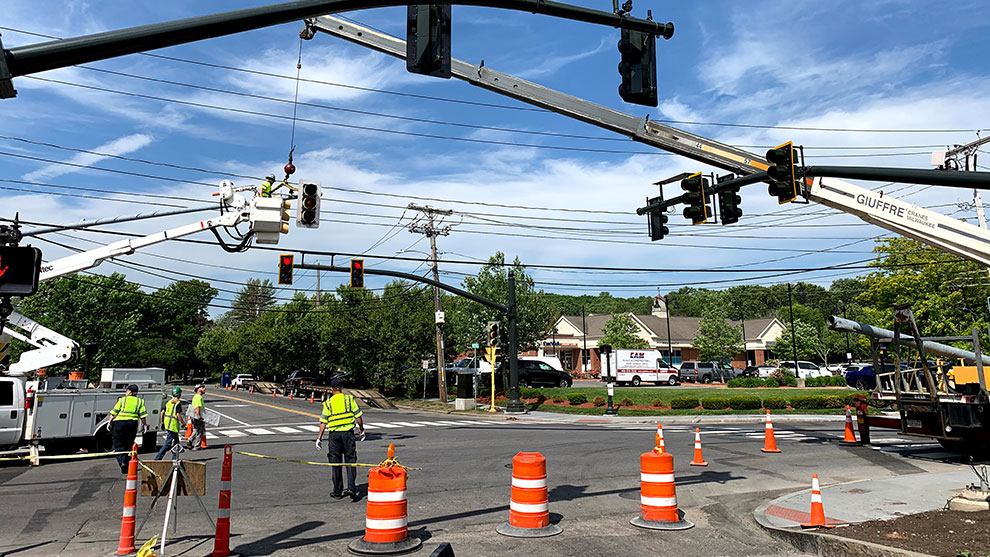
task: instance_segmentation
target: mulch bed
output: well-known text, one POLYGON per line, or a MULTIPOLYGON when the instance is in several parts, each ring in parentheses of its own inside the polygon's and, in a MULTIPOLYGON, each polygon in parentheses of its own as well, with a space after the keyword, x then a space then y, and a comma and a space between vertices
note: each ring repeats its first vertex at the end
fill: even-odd
POLYGON ((890 520, 877 520, 829 530, 829 534, 860 540, 941 557, 955 557, 959 556, 984 557, 990 556, 990 512, 967 512, 940 510, 905 516, 890 520))

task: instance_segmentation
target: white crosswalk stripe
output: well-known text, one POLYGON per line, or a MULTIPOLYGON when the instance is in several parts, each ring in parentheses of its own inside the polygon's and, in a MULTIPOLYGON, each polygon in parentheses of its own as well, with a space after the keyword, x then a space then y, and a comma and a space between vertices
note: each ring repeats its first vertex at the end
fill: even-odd
POLYGON ((230 437, 242 437, 247 436, 247 434, 238 430, 221 430, 217 433, 230 437))
POLYGON ((377 423, 372 423, 366 424, 366 428, 369 425, 374 427, 395 428, 401 428, 402 426, 397 425, 390 423, 383 423, 375 422, 377 423))
MULTIPOLYGON (((256 435, 299 434, 305 434, 309 432, 319 432, 319 426, 314 424, 272 425, 263 423, 264 427, 244 427, 233 429, 217 429, 206 434, 207 439, 234 438, 242 438, 256 435)), ((406 428, 449 427, 480 426, 493 425, 497 422, 474 420, 436 420, 434 421, 414 421, 372 422, 363 424, 366 430, 386 429, 386 430, 406 428)))
POLYGON ((292 434, 293 433, 300 433, 299 430, 292 427, 284 426, 276 426, 272 428, 279 432, 292 434))
POLYGON ((319 431, 319 427, 315 425, 309 424, 305 425, 303 425, 297 426, 304 430, 312 432, 317 432, 319 431))
POLYGON ((246 430, 247 432, 258 435, 271 435, 275 434, 275 432, 262 428, 250 428, 246 430))
POLYGON ((407 427, 427 427, 425 426, 426 425, 409 422, 393 422, 394 425, 397 425, 407 427))
POLYGON ((207 432, 205 436, 207 440, 208 439, 216 439, 220 438, 218 436, 213 434, 214 433, 207 432))

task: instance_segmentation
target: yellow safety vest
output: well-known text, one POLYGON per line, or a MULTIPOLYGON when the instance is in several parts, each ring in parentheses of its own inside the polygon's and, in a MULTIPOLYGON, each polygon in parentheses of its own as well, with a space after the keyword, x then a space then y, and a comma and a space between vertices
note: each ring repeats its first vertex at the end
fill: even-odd
POLYGON ((119 398, 113 409, 110 413, 116 421, 126 421, 142 419, 148 417, 143 399, 133 396, 124 395, 126 396, 119 398))
POLYGON ((270 198, 272 193, 272 183, 265 180, 261 185, 261 197, 270 198))
POLYGON ((322 414, 320 422, 326 424, 330 431, 344 431, 353 428, 357 418, 363 414, 352 395, 346 395, 339 392, 323 403, 322 414))
POLYGON ((168 431, 178 433, 180 427, 181 421, 179 414, 179 407, 182 402, 177 400, 175 401, 169 400, 166 404, 163 416, 163 425, 165 430, 168 431))

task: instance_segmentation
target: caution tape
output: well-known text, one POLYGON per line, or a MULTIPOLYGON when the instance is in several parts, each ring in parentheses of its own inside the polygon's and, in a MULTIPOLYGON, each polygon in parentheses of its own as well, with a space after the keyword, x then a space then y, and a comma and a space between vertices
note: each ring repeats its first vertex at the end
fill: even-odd
POLYGON ((333 463, 319 462, 299 460, 239 451, 234 451, 238 454, 259 458, 279 461, 284 462, 331 467, 378 467, 397 466, 409 470, 423 470, 420 468, 408 467, 399 463, 396 459, 390 459, 378 464, 352 463, 333 463))
POLYGON ((123 452, 84 453, 64 455, 45 455, 33 456, 29 455, 12 457, 4 457, 0 458, 0 461, 10 461, 25 460, 44 459, 48 460, 63 459, 72 459, 91 458, 121 455, 132 455, 137 453, 130 451, 126 451, 123 452))

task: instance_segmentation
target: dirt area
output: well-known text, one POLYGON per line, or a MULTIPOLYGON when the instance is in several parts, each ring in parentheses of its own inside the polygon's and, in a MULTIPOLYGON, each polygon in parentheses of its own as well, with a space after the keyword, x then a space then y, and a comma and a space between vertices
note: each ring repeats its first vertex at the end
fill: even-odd
POLYGON ((990 557, 990 512, 965 512, 941 510, 900 517, 895 519, 871 521, 831 530, 827 533, 850 538, 941 557, 990 557))

